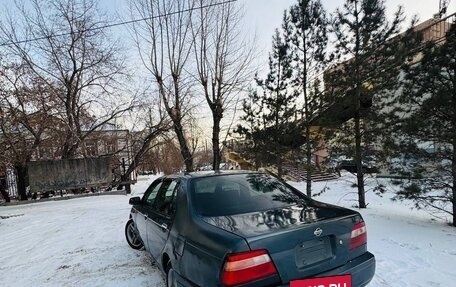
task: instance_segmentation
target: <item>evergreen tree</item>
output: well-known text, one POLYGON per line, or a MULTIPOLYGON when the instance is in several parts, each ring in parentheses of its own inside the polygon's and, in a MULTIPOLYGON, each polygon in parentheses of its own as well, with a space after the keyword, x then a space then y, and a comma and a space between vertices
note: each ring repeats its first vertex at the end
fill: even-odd
POLYGON ((328 22, 326 16, 326 12, 323 8, 320 0, 299 0, 298 3, 291 7, 290 14, 292 32, 291 39, 291 47, 293 55, 293 65, 295 72, 293 81, 294 87, 299 93, 303 102, 302 111, 302 119, 306 141, 305 149, 306 157, 306 194, 311 197, 312 156, 318 142, 311 134, 311 128, 313 121, 318 115, 320 111, 320 93, 315 93, 315 86, 313 82, 317 79, 317 86, 319 82, 316 76, 324 69, 325 53, 328 39, 327 34, 327 28, 328 22))
POLYGON ((421 54, 416 59, 422 57, 420 61, 411 62, 405 66, 405 78, 402 93, 398 98, 401 109, 395 109, 396 114, 401 114, 404 119, 398 132, 397 143, 403 158, 407 159, 408 165, 403 169, 410 177, 421 178, 408 184, 404 190, 398 194, 400 198, 413 199, 418 207, 430 207, 452 216, 453 226, 456 226, 456 25, 452 24, 447 34, 444 42, 432 42, 426 43, 421 54))
POLYGON ((267 77, 263 80, 257 79, 257 83, 263 90, 263 102, 266 110, 263 112, 264 128, 268 137, 269 146, 266 150, 277 166, 277 175, 282 178, 283 172, 283 156, 289 149, 290 140, 294 139, 289 137, 293 133, 290 129, 296 112, 296 103, 295 105, 296 94, 291 89, 291 79, 293 71, 291 63, 292 61, 289 44, 289 25, 288 27, 289 19, 285 14, 284 19, 284 33, 285 37, 281 36, 278 29, 273 37, 273 49, 269 59, 269 71, 267 77))
POLYGON ((376 111, 381 111, 383 106, 392 95, 398 84, 400 66, 403 61, 398 49, 397 38, 393 38, 399 31, 404 16, 401 8, 397 10, 391 23, 387 20, 384 0, 346 0, 342 8, 337 10, 332 20, 332 29, 336 38, 336 51, 333 57, 341 62, 326 75, 326 90, 331 91, 332 97, 339 100, 339 105, 345 115, 335 115, 341 118, 345 117, 351 120, 344 125, 352 127, 352 132, 344 136, 349 148, 345 149, 347 156, 354 157, 357 169, 357 183, 359 202, 359 208, 365 208, 364 172, 362 163, 367 151, 367 147, 376 143, 375 137, 380 134, 377 128, 385 126, 378 122, 381 118, 376 115, 376 111))
POLYGON ((291 50, 289 46, 291 31, 289 14, 284 13, 283 34, 277 29, 273 37, 273 46, 269 58, 269 70, 267 76, 263 79, 255 78, 261 93, 252 92, 248 100, 244 102, 244 115, 242 119, 245 124, 238 126, 237 131, 247 139, 251 138, 250 145, 254 150, 255 157, 259 162, 276 165, 277 169, 277 176, 282 177, 284 173, 283 168, 283 157, 290 151, 302 145, 301 127, 296 120, 296 99, 297 93, 293 91, 292 84, 292 79, 293 71, 291 50))
POLYGON ((253 160, 255 168, 257 171, 262 164, 267 162, 267 158, 264 157, 265 153, 261 152, 267 148, 263 122, 263 117, 264 105, 261 97, 256 90, 252 89, 249 93, 248 98, 244 99, 242 107, 243 114, 240 118, 240 121, 244 123, 238 125, 234 132, 243 137, 244 141, 241 152, 244 156, 253 160))

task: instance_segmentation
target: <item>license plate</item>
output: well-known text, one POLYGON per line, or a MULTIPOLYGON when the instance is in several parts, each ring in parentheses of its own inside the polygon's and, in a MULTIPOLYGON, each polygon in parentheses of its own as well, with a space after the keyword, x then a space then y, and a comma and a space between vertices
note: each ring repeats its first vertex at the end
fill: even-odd
POLYGON ((351 275, 342 275, 338 276, 322 277, 309 279, 295 280, 290 282, 290 287, 350 287, 352 286, 351 279, 351 275))

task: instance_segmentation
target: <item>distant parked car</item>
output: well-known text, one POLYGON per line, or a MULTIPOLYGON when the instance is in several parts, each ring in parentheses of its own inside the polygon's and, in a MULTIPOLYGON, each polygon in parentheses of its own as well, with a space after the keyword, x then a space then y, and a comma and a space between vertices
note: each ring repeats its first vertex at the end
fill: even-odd
MULTIPOLYGON (((356 164, 354 160, 342 160, 336 164, 336 170, 345 170, 352 173, 357 173, 357 168, 356 164)), ((363 162, 362 165, 362 169, 364 173, 376 173, 378 172, 378 168, 370 164, 363 162)))
POLYGON ((133 206, 125 230, 127 242, 134 249, 146 248, 166 277, 167 286, 207 287, 218 286, 242 286, 246 287, 277 286, 305 287, 310 286, 345 286, 358 287, 367 285, 375 274, 375 257, 367 251, 366 226, 360 214, 355 211, 319 202, 307 197, 294 188, 267 174, 259 173, 226 171, 222 172, 204 172, 162 177, 151 184, 142 197, 131 197, 130 202, 133 206))

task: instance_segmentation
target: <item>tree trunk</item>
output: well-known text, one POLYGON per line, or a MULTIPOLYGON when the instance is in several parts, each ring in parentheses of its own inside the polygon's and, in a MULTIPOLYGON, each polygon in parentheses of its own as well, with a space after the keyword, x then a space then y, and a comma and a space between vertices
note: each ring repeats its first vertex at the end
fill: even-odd
POLYGON ((275 132, 274 130, 275 136, 274 135, 276 147, 275 150, 276 162, 277 168, 277 174, 278 178, 282 179, 283 174, 282 161, 282 155, 280 146, 279 141, 278 120, 278 116, 276 113, 276 123, 275 132))
POLYGON ((306 192, 307 196, 311 197, 311 189, 312 181, 311 183, 312 177, 312 149, 310 139, 310 127, 307 123, 306 128, 306 192))
MULTIPOLYGON (((307 66, 307 42, 305 28, 305 21, 302 21, 301 32, 302 33, 303 47, 304 52, 303 57, 303 79, 302 84, 304 100, 304 115, 305 119, 306 149, 306 192, 307 196, 311 197, 312 175, 312 148, 310 140, 310 117, 309 102, 307 90, 308 75, 307 66)), ((301 6, 301 12, 303 18, 304 16, 306 7, 311 3, 303 3, 301 6)))
MULTIPOLYGON (((362 157, 361 136, 360 117, 359 110, 356 112, 355 119, 355 161, 357 169, 357 182, 358 190, 359 208, 366 208, 365 198, 364 181, 364 177, 362 165, 362 157)), ((359 103, 359 96, 358 101, 359 103)))
POLYGON ((456 125, 456 69, 453 69, 453 74, 452 97, 451 101, 453 110, 452 115, 451 121, 453 130, 451 135, 452 139, 452 168, 451 172, 452 180, 452 194, 451 198, 452 208, 452 226, 456 227, 456 133, 455 129, 456 125))
POLYGON ((62 152, 61 159, 73 159, 76 157, 76 153, 79 146, 79 144, 73 144, 71 143, 73 138, 71 135, 68 135, 65 141, 65 143, 62 152))
POLYGON ((125 189, 126 194, 131 194, 131 184, 129 183, 130 179, 130 174, 125 174, 121 176, 121 181, 123 182, 126 184, 124 184, 120 185, 126 188, 125 189), (125 182, 128 182, 126 183, 125 182))
POLYGON ((282 161, 281 155, 277 153, 276 163, 277 165, 277 174, 278 178, 282 179, 283 174, 282 161))
POLYGON ((26 188, 28 184, 28 170, 27 166, 22 164, 19 164, 15 166, 15 167, 17 174, 17 191, 18 189, 19 200, 28 200, 27 196, 27 192, 26 188))
MULTIPOLYGON (((159 135, 168 130, 168 128, 166 127, 158 127, 149 133, 143 141, 140 148, 134 157, 128 168, 125 172, 125 176, 129 177, 132 172, 137 168, 141 160, 147 151, 150 147, 150 143, 159 136, 159 135)), ((153 168, 154 174, 156 174, 155 167, 153 168)))
POLYGON ((452 189, 452 205, 453 221, 452 223, 455 228, 456 226, 456 145, 453 145, 453 151, 452 170, 452 176, 453 180, 452 189))
POLYGON ((361 128, 360 124, 361 118, 360 112, 361 108, 361 90, 362 84, 360 70, 361 65, 359 61, 360 57, 361 43, 359 27, 360 20, 359 19, 358 1, 354 2, 355 7, 354 12, 357 24, 358 22, 358 28, 356 28, 355 59, 355 78, 356 86, 355 93, 356 108, 354 120, 355 120, 355 161, 357 169, 357 178, 358 194, 359 208, 366 208, 365 198, 364 181, 364 176, 362 168, 362 149, 361 142, 362 138, 361 133, 361 128))
POLYGON ((186 170, 186 172, 192 172, 193 170, 193 158, 192 154, 189 149, 183 132, 183 128, 180 122, 176 121, 173 121, 175 133, 176 133, 179 143, 182 156, 185 164, 186 170))
MULTIPOLYGON (((455 228, 456 226, 456 134, 453 134, 453 142, 452 149, 453 147, 452 158, 452 206, 453 221, 452 224, 455 228)), ((456 106, 456 100, 452 105, 456 106)), ((454 119, 454 122, 456 122, 456 115, 454 119)))
POLYGON ((220 145, 220 138, 219 140, 220 132, 220 128, 221 116, 216 113, 218 112, 214 111, 213 112, 213 125, 212 136, 213 156, 213 170, 215 171, 219 171, 220 169, 221 156, 220 145))
POLYGON ((73 141, 74 139, 74 118, 73 118, 71 110, 72 110, 71 103, 72 96, 70 92, 68 91, 67 90, 65 104, 66 117, 68 122, 67 123, 67 127, 63 149, 61 158, 64 159, 70 159, 74 157, 73 141))
MULTIPOLYGON (((8 191, 6 189, 4 184, 2 183, 4 182, 0 182, 0 192, 3 197, 7 203, 10 202, 10 197, 8 191)), ((5 175, 5 179, 6 181, 6 177, 5 175)))

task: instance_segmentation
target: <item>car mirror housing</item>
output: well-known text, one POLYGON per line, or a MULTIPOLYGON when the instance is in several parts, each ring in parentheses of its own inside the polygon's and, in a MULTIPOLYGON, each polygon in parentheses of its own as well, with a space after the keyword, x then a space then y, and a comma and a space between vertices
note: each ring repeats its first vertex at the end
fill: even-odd
POLYGON ((141 198, 139 197, 133 197, 129 199, 129 204, 132 205, 140 205, 141 203, 141 198))

